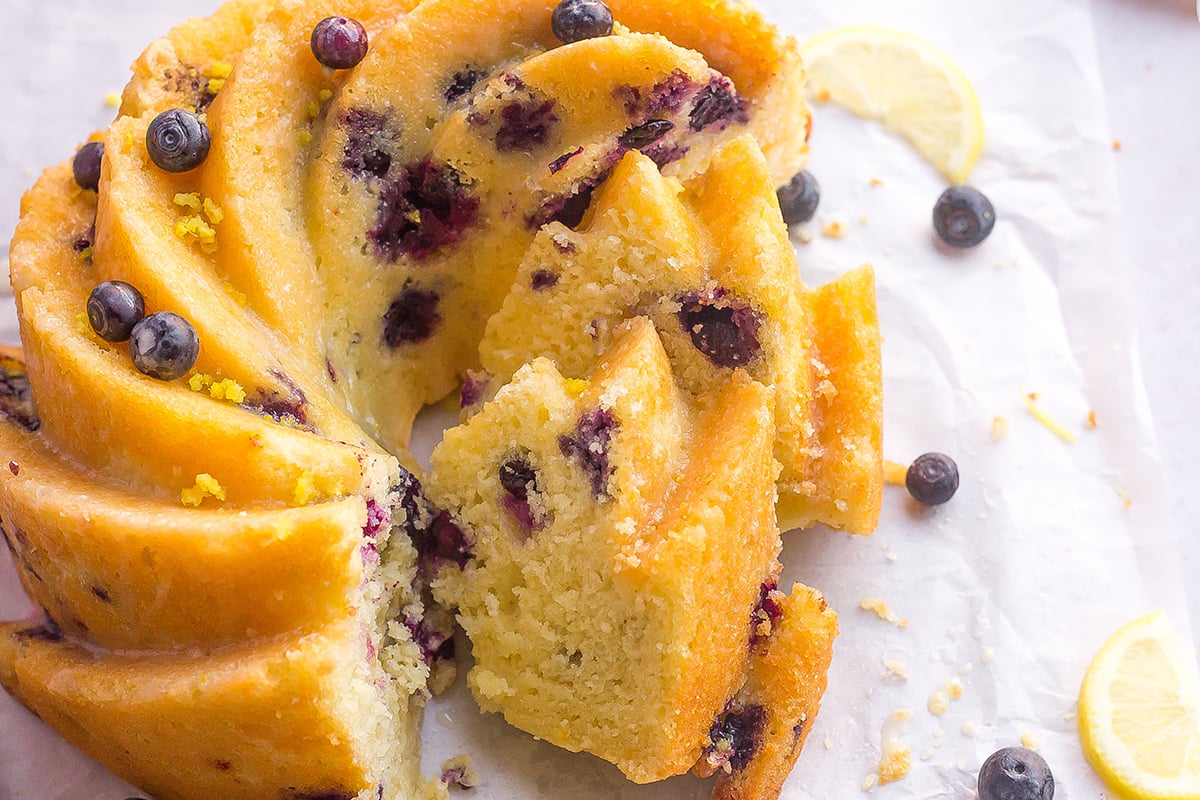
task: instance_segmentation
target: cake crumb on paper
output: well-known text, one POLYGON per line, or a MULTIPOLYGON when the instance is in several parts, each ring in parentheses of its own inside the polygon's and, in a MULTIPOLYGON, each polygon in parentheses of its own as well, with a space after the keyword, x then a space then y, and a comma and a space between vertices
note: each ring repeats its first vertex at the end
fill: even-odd
POLYGON ((911 749, 901 738, 905 730, 907 721, 912 718, 912 711, 908 709, 898 709, 890 714, 883 724, 881 731, 881 758, 876 768, 880 785, 884 785, 905 778, 909 773, 911 766, 911 749))
POLYGON ((1009 422, 1007 418, 1001 415, 996 415, 993 419, 991 429, 991 435, 992 441, 999 441, 1003 439, 1007 436, 1009 428, 1009 422))
POLYGON ((1089 429, 1094 429, 1098 427, 1098 422, 1096 413, 1094 409, 1089 409, 1085 419, 1085 427, 1089 429))
POLYGON ((885 671, 880 675, 884 680, 891 683, 898 683, 908 681, 908 667, 906 662, 898 659, 891 659, 885 658, 884 663, 885 671))
POLYGON ((1022 733, 1020 739, 1023 747, 1036 752, 1040 749, 1041 741, 1039 736, 1027 731, 1022 733))
POLYGON ((968 720, 961 725, 961 733, 969 738, 974 738, 977 733, 977 725, 975 722, 968 720))
POLYGON ((833 215, 833 216, 822 218, 820 226, 821 234, 827 238, 836 239, 843 239, 849 234, 849 221, 840 215, 833 215))
POLYGON ((441 781, 447 785, 463 789, 470 789, 479 785, 480 777, 478 772, 474 769, 470 755, 460 754, 446 760, 442 765, 441 781))
POLYGON ((905 628, 909 625, 907 620, 901 620, 889 606, 882 599, 872 598, 867 598, 860 601, 860 609, 873 612, 882 620, 893 624, 901 628, 905 628))
POLYGON ((950 678, 930 694, 927 703, 927 708, 932 715, 941 716, 948 711, 950 703, 961 698, 964 691, 963 683, 956 678, 950 678))

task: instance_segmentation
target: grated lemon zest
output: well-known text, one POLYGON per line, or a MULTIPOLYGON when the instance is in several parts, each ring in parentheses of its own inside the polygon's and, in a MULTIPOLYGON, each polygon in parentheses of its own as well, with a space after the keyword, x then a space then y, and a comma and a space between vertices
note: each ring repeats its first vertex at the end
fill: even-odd
POLYGON ((214 477, 207 473, 201 473, 196 476, 195 485, 191 488, 184 488, 181 493, 181 501, 185 506, 199 507, 205 498, 210 497, 223 502, 226 498, 226 491, 214 477))
POLYGON ((885 460, 883 466, 883 470, 884 482, 891 485, 905 486, 908 466, 893 461, 885 460))
POLYGON ((224 400, 234 404, 240 404, 246 399, 246 393, 243 387, 237 381, 227 378, 220 381, 213 382, 209 387, 209 393, 212 398, 218 400, 224 400))
POLYGON ((314 478, 312 473, 306 471, 298 479, 294 490, 293 501, 293 506, 302 506, 306 505, 319 494, 316 488, 314 478))
POLYGON ((1056 420, 1047 412, 1034 403, 1036 395, 1032 396, 1022 392, 1022 397, 1026 408, 1035 419, 1066 443, 1075 443, 1077 435, 1056 420))

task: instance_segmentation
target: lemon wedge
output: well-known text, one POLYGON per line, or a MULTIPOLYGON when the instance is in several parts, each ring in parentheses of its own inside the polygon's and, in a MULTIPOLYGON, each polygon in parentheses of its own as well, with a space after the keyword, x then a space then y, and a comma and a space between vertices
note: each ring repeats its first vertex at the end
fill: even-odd
POLYGON ((853 25, 819 34, 802 46, 801 53, 809 74, 809 89, 818 101, 833 101, 862 117, 879 121, 908 140, 928 160, 953 183, 964 183, 983 150, 984 134, 980 103, 971 83, 959 67, 940 49, 919 37, 893 29, 868 25, 853 25))
POLYGON ((1106 642, 1089 667, 1082 684, 1079 701, 1079 725, 1084 754, 1112 790, 1128 800, 1200 800, 1200 682, 1193 656, 1186 654, 1174 636, 1166 614, 1156 612, 1126 624, 1106 642))

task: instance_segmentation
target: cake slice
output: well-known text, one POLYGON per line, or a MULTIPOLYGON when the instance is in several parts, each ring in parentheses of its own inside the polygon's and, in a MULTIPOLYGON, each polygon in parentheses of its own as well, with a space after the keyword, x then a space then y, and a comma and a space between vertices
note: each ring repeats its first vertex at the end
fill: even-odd
POLYGON ((700 777, 718 776, 713 800, 769 800, 777 797, 812 728, 827 682, 834 641, 838 633, 837 618, 819 591, 797 583, 786 596, 770 585, 764 586, 753 641, 753 653, 748 679, 711 728, 704 754, 692 769, 700 777))
POLYGON ((467 681, 483 709, 502 712, 510 723, 563 748, 590 752, 617 765, 632 781, 650 782, 687 771, 706 752, 712 728, 747 682, 764 586, 775 586, 780 540, 774 517, 775 463, 770 390, 737 371, 697 409, 676 386, 668 357, 650 320, 638 317, 618 329, 611 345, 586 380, 564 378, 546 359, 534 360, 463 426, 450 430, 435 452, 426 494, 469 543, 469 555, 460 567, 442 562, 434 586, 437 599, 457 607, 476 659, 467 681))
POLYGON ((636 151, 625 155, 599 190, 577 231, 553 222, 541 230, 526 253, 501 308, 489 320, 479 353, 487 378, 501 385, 532 357, 549 357, 567 376, 585 375, 624 318, 640 312, 653 318, 681 386, 698 398, 740 368, 775 390, 776 455, 782 464, 778 510, 782 529, 823 523, 857 533, 872 533, 878 521, 882 481, 879 339, 872 270, 856 270, 813 292, 803 286, 764 159, 754 140, 745 134, 717 148, 708 170, 682 184, 662 175, 650 158, 636 151))

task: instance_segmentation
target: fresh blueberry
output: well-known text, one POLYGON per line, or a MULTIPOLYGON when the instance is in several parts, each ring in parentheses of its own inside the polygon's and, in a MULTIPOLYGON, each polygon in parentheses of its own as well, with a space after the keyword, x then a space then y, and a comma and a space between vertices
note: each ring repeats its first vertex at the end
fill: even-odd
POLYGON ((979 800, 1053 800, 1055 788, 1055 782, 1048 764, 1037 752, 1021 747, 1005 747, 992 754, 983 764, 978 775, 977 788, 979 800))
POLYGON ((803 169, 793 177, 789 183, 779 189, 777 193, 779 203, 785 223, 790 226, 808 222, 813 218, 819 205, 820 197, 819 183, 811 173, 803 169))
POLYGON ((311 38, 311 49, 316 59, 324 66, 335 70, 352 68, 362 61, 368 50, 368 34, 362 24, 354 19, 338 16, 333 16, 323 20, 314 28, 311 38))
POLYGON ((146 135, 146 143, 149 154, 154 163, 165 171, 173 173, 187 172, 200 166, 207 158, 211 145, 211 135, 207 126, 195 113, 180 109, 173 109, 161 113, 151 122, 146 135))
POLYGON ((82 189, 90 191, 98 191, 101 172, 101 164, 105 147, 104 142, 89 142, 81 147, 76 154, 73 161, 73 175, 76 182, 82 189))
POLYGON ((151 377, 170 382, 187 374, 197 361, 200 347, 197 334, 190 322, 173 312, 159 312, 148 316, 134 326, 130 342, 130 351, 134 365, 141 372, 151 377))
POLYGON ((120 281, 105 281, 94 288, 88 299, 86 308, 90 325, 97 335, 109 342, 123 342, 129 340, 135 325, 145 317, 145 304, 141 293, 130 284, 120 281))
POLYGON ((957 248, 971 248, 983 242, 991 233, 995 223, 995 211, 989 199, 976 189, 966 186, 952 186, 944 191, 934 206, 933 215, 933 224, 938 237, 949 246, 957 248))
POLYGON ((611 35, 613 28, 613 16, 610 8, 601 0, 562 0, 554 10, 551 19, 552 33, 563 45, 588 39, 611 35))
POLYGON ((955 461, 948 456, 940 453, 926 453, 917 458, 910 466, 906 475, 906 487, 913 498, 924 505, 933 506, 944 504, 952 498, 959 486, 959 473, 955 461))

